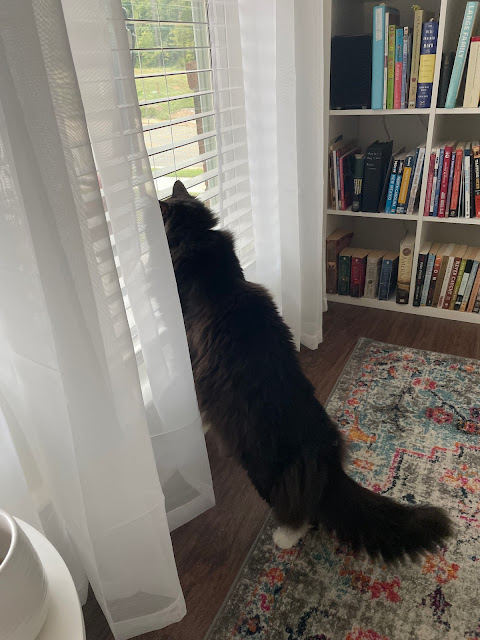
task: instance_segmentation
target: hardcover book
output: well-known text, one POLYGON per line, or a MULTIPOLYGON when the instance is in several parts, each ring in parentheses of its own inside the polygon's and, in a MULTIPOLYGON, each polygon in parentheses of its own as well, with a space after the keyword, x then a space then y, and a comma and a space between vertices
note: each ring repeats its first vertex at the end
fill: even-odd
POLYGON ((420 65, 418 77, 416 105, 417 108, 430 108, 431 102, 434 75, 438 32, 438 22, 432 20, 423 24, 422 32, 422 40, 420 56, 420 65))
POLYGON ((470 41, 476 18, 479 4, 477 1, 469 1, 466 5, 462 27, 459 36, 454 64, 452 71, 449 87, 445 104, 445 108, 455 108, 461 81, 469 48, 470 41))
POLYGON ((336 294, 338 289, 338 267, 339 253, 351 244, 353 237, 353 232, 343 229, 337 229, 327 237, 326 244, 327 263, 326 284, 327 293, 336 294))

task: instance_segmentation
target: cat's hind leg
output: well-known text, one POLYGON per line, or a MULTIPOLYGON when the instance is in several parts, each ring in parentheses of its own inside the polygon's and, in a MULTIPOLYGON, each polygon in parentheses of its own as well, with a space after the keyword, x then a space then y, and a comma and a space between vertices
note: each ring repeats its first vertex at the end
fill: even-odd
POLYGON ((283 525, 279 526, 275 531, 273 535, 273 540, 276 546, 282 549, 289 549, 295 546, 306 534, 311 527, 312 526, 306 523, 297 528, 294 528, 283 525))

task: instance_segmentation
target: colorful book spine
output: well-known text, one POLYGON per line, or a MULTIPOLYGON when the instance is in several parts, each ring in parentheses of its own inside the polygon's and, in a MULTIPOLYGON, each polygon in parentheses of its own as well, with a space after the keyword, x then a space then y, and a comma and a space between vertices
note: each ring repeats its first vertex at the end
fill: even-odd
POLYGON ((458 208, 460 189, 460 185, 462 172, 463 160, 463 149, 460 145, 456 150, 455 169, 452 188, 452 193, 451 197, 449 217, 456 217, 458 214, 458 208))
POLYGON ((396 300, 396 304, 408 304, 409 300, 410 289, 414 250, 415 238, 415 234, 408 234, 403 240, 400 246, 400 250, 397 285, 396 300))
POLYGON ((464 153, 464 187, 465 217, 470 219, 471 215, 470 207, 471 203, 470 193, 471 173, 471 149, 467 146, 464 153))
POLYGON ((398 158, 393 160, 392 170, 389 179, 389 184, 388 188, 387 195, 385 210, 386 213, 391 213, 391 210, 396 182, 398 167, 400 162, 398 158))
POLYGON ((433 297, 432 306, 438 308, 442 308, 445 294, 448 282, 448 274, 450 273, 453 262, 451 259, 450 253, 453 249, 454 245, 450 245, 448 254, 443 255, 441 264, 433 297))
POLYGON ((423 284, 425 276, 426 266, 428 254, 422 254, 422 252, 419 256, 418 261, 417 271, 415 285, 414 295, 413 306, 420 306, 423 284))
POLYGON ((357 212, 361 210, 361 201, 363 181, 364 170, 365 162, 365 158, 364 154, 355 154, 354 169, 354 173, 353 177, 354 181, 354 191, 352 205, 352 211, 357 212))
POLYGON ((389 25, 388 46, 388 64, 387 87, 387 109, 394 109, 394 95, 395 73, 395 55, 396 33, 396 25, 389 25))
POLYGON ((420 56, 420 65, 418 79, 416 105, 417 108, 429 108, 431 105, 432 92, 434 76, 438 33, 438 22, 432 20, 428 22, 424 23, 422 31, 422 40, 420 56))
POLYGON ((450 164, 450 168, 448 184, 447 195, 445 206, 445 216, 449 216, 450 208, 453 183, 454 174, 456 161, 456 152, 452 151, 450 164))
POLYGON ((475 217, 480 217, 480 144, 475 143, 472 148, 474 160, 474 195, 475 217))
POLYGON ((397 214, 404 214, 406 211, 406 206, 409 187, 411 181, 411 177, 415 159, 415 155, 412 154, 406 157, 404 166, 396 211, 397 214))
POLYGON ((434 295, 440 271, 442 260, 442 255, 436 255, 434 261, 431 278, 426 302, 426 306, 431 307, 433 304, 434 295))
POLYGON ((430 284, 433 272, 434 265, 436 256, 433 254, 428 254, 426 264, 425 273, 421 296, 420 301, 420 306, 426 306, 430 284))
POLYGON ((394 109, 401 109, 402 101, 403 59, 403 28, 396 28, 395 53, 395 65, 394 88, 394 109))
POLYGON ((437 182, 439 185, 439 171, 441 171, 440 166, 440 159, 443 158, 444 148, 438 148, 436 153, 435 168, 433 181, 432 188, 432 198, 430 204, 430 215, 435 217, 436 204, 438 207, 438 200, 436 200, 437 190, 437 182))
POLYGON ((445 108, 455 108, 459 89, 464 70, 466 60, 473 29, 477 13, 479 2, 467 2, 462 26, 459 37, 455 59, 453 67, 446 101, 445 108))
POLYGON ((379 280, 382 258, 380 255, 375 255, 375 251, 373 255, 368 255, 367 257, 366 276, 364 293, 364 297, 374 299, 377 297, 378 291, 379 280))
POLYGON ((403 173, 404 165, 404 160, 400 159, 398 165, 396 178, 394 191, 392 203, 390 213, 395 214, 397 206, 400 190, 403 173))
POLYGON ((427 19, 426 12, 417 6, 414 12, 414 24, 412 46, 411 56, 410 77, 409 89, 408 108, 416 108, 416 103, 418 77, 420 58, 420 54, 422 38, 422 28, 423 24, 427 19))
POLYGON ((419 147, 418 151, 418 155, 415 164, 415 168, 413 176, 412 185, 409 194, 408 199, 407 214, 409 215, 413 214, 414 209, 417 196, 421 182, 424 162, 425 156, 425 147, 419 147))
POLYGON ((473 288, 475 282, 479 264, 478 260, 474 260, 472 266, 468 280, 464 296, 463 297, 460 308, 460 312, 465 312, 469 303, 473 288))
MULTIPOLYGON (((453 262, 452 269, 448 280, 447 287, 443 304, 443 309, 449 309, 458 275, 462 259, 461 257, 454 257, 453 262)), ((446 276, 447 279, 447 273, 446 276)))
POLYGON ((432 194, 434 173, 436 160, 436 152, 432 151, 430 158, 426 189, 426 193, 424 209, 424 216, 430 216, 430 205, 432 194))
POLYGON ((411 40, 411 36, 409 27, 403 27, 403 49, 402 72, 401 104, 401 108, 404 109, 408 107, 408 88, 409 76, 410 62, 411 40))
POLYGON ((350 295, 353 297, 362 297, 364 293, 365 283, 366 262, 366 258, 364 256, 363 258, 353 255, 351 261, 351 274, 350 295))
POLYGON ((453 147, 452 145, 445 145, 442 172, 440 184, 440 191, 438 209, 438 217, 445 217, 446 208, 447 200, 448 186, 450 174, 451 159, 452 155, 453 147))
POLYGON ((338 295, 349 295, 350 291, 351 262, 351 255, 344 255, 340 254, 339 258, 338 273, 338 295))
POLYGON ((385 17, 386 9, 385 5, 378 5, 373 8, 373 27, 372 50, 372 92, 371 109, 383 109, 383 104, 384 67, 385 37, 385 17))
MULTIPOLYGON (((461 262, 465 262, 460 284, 455 300, 454 299, 453 309, 460 312, 463 302, 464 298, 466 294, 467 286, 470 279, 470 276, 473 265, 473 259, 469 259, 461 262)), ((461 265, 457 282, 459 281, 460 277, 460 273, 462 270, 462 265, 461 265)), ((451 306, 452 309, 452 303, 451 306)))
POLYGON ((393 286, 396 280, 396 273, 398 269, 398 256, 395 260, 385 257, 384 256, 380 276, 378 298, 380 300, 389 300, 393 286))
POLYGON ((464 258, 460 260, 458 271, 453 290, 449 305, 449 310, 455 310, 456 301, 460 291, 463 282, 463 278, 465 271, 467 262, 468 261, 464 258))

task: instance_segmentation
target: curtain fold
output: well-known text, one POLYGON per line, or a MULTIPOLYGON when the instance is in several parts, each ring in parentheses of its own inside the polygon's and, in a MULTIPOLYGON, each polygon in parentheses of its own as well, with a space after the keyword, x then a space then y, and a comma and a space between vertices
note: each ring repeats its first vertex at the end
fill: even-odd
POLYGON ((323 97, 325 88, 323 26, 323 4, 315 0, 262 0, 261 4, 254 0, 237 0, 239 6, 249 154, 251 193, 256 249, 256 279, 270 289, 286 322, 291 328, 297 347, 302 343, 314 350, 321 341, 322 314, 324 307, 323 226, 324 189, 323 134, 325 120, 323 97))

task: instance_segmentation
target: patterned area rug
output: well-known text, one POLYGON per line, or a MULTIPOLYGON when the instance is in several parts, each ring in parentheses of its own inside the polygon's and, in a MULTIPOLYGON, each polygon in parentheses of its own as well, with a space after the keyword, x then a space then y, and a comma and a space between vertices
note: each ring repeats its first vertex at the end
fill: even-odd
POLYGON ((349 471, 360 482, 373 490, 412 504, 427 502, 445 507, 455 522, 456 538, 437 554, 428 554, 418 565, 410 562, 394 567, 371 562, 364 554, 353 555, 332 537, 320 531, 310 533, 298 547, 287 551, 276 550, 272 542, 273 520, 268 519, 207 637, 211 640, 383 640, 480 640, 480 362, 394 346, 361 339, 327 404, 329 412, 338 421, 349 442, 349 471))

